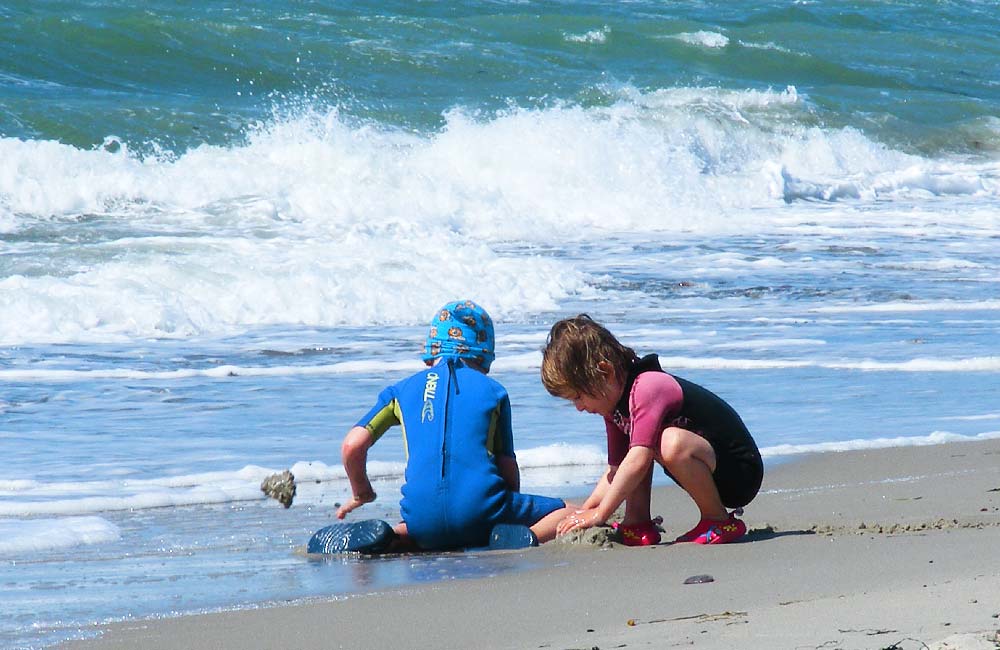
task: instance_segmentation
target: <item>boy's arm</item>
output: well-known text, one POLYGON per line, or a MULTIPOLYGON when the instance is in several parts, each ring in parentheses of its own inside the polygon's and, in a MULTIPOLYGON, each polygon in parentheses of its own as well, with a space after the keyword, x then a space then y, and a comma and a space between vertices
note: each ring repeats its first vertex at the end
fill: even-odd
POLYGON ((342 444, 342 461, 352 489, 352 499, 337 510, 336 517, 341 520, 350 512, 366 503, 374 501, 377 496, 369 480, 366 467, 368 450, 374 442, 373 436, 365 427, 355 426, 349 431, 342 444))
POLYGON ((501 476, 509 489, 515 492, 520 492, 520 481, 519 468, 515 456, 497 455, 495 458, 501 476))
POLYGON ((520 492, 520 478, 519 469, 514 450, 511 410, 508 396, 504 392, 492 416, 489 450, 494 456, 498 471, 509 489, 516 492, 520 492))
POLYGON ((368 450, 382 434, 392 426, 400 424, 398 403, 392 386, 383 390, 379 395, 376 403, 368 413, 346 434, 341 448, 342 462, 352 489, 352 497, 351 501, 339 507, 336 515, 338 519, 342 519, 350 512, 366 503, 374 501, 377 496, 372 487, 367 474, 367 456, 368 450))

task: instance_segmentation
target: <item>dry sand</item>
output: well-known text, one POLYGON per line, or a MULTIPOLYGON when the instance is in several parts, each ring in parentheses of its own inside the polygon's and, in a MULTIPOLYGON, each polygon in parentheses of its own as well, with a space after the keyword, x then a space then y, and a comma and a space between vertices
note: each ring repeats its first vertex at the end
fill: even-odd
MULTIPOLYGON (((290 648, 296 650, 429 648, 526 649, 698 648, 827 649, 1000 649, 1000 440, 920 447, 824 454, 769 468, 763 491, 745 513, 751 532, 742 543, 716 547, 682 544, 640 548, 557 543, 514 553, 538 554, 548 568, 487 578, 420 585, 339 600, 108 626, 101 638, 64 645, 75 650, 145 649, 241 650, 290 648), (710 574, 714 582, 684 585, 686 578, 710 574)), ((698 515, 684 493, 672 487, 656 490, 654 512, 663 515, 669 539, 691 526, 698 515)))

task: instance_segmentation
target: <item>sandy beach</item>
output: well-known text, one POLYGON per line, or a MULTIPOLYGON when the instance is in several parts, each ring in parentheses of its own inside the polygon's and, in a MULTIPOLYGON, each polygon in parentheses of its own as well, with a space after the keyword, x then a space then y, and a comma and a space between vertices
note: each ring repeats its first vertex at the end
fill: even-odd
MULTIPOLYGON (((213 649, 446 648, 521 649, 696 648, 995 649, 1000 647, 1000 440, 822 454, 770 467, 762 491, 744 515, 751 530, 744 542, 721 547, 664 544, 646 549, 563 541, 516 553, 537 557, 545 568, 478 579, 439 582, 336 600, 114 625, 102 629, 100 638, 63 644, 66 650, 157 649, 213 649), (713 581, 686 585, 686 578, 709 574, 713 581)), ((665 540, 683 532, 698 517, 682 491, 670 486, 656 490, 654 511, 664 516, 665 540)))

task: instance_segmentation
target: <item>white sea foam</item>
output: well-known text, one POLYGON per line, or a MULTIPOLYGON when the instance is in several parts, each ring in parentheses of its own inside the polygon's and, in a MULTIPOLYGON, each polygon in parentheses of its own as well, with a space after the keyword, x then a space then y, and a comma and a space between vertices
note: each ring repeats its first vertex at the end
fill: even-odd
MULTIPOLYGON (((403 360, 363 360, 317 365, 285 366, 247 366, 225 365, 201 369, 185 369, 166 371, 150 371, 120 368, 93 370, 50 369, 37 368, 0 370, 0 381, 68 382, 103 380, 148 380, 169 381, 200 377, 216 378, 265 377, 416 372, 425 366, 417 359, 403 360)), ((908 372, 994 372, 1000 370, 1000 356, 939 359, 931 358, 915 358, 902 361, 880 361, 872 359, 841 361, 778 358, 758 359, 741 358, 674 356, 661 355, 659 359, 663 368, 682 369, 733 369, 752 370, 814 367, 827 369, 908 372)), ((492 369, 504 372, 536 371, 541 365, 541 352, 531 351, 507 356, 494 362, 492 369)), ((767 349, 823 345, 821 341, 781 341, 721 344, 720 348, 743 349, 767 349)))
POLYGON ((841 370, 852 370, 898 372, 995 372, 1000 370, 1000 357, 989 356, 960 359, 931 359, 921 358, 891 362, 871 360, 843 361, 820 361, 777 359, 736 359, 713 357, 698 358, 688 357, 669 357, 661 356, 660 360, 662 367, 680 369, 762 369, 814 367, 841 370))
MULTIPOLYGON (((74 516, 94 513, 267 500, 259 487, 265 478, 284 469, 248 465, 239 470, 210 472, 140 479, 50 482, 28 479, 0 482, 0 517, 74 516)), ((606 462, 602 450, 590 445, 557 445, 518 450, 519 465, 533 474, 528 484, 554 484, 553 476, 567 477, 572 475, 575 468, 600 466, 606 462)), ((297 461, 289 469, 295 477, 298 488, 296 504, 316 502, 316 492, 331 491, 346 495, 349 488, 343 466, 314 461, 297 461)), ((371 480, 398 484, 402 479, 406 464, 400 462, 370 461, 366 467, 371 480)), ((564 477, 554 483, 566 482, 564 477)))
POLYGON ((926 271, 936 272, 939 271, 946 271, 958 269, 976 269, 985 268, 983 264, 969 260, 947 257, 930 260, 913 260, 905 263, 879 264, 878 266, 882 268, 895 269, 902 268, 907 270, 926 271))
MULTIPOLYGON (((643 107, 660 111, 670 109, 684 111, 678 115, 670 115, 678 118, 686 112, 696 116, 704 114, 713 114, 734 116, 745 110, 778 108, 784 110, 794 109, 802 104, 802 98, 794 86, 788 86, 782 90, 735 90, 717 87, 684 87, 656 90, 645 94, 633 88, 622 89, 623 94, 631 102, 643 107)), ((750 122, 744 117, 735 117, 733 121, 746 125, 750 122)))
MULTIPOLYGON (((418 134, 344 120, 336 110, 280 116, 232 146, 204 145, 182 153, 138 156, 128 148, 85 150, 53 142, 0 138, 0 229, 8 233, 31 232, 33 240, 11 240, 0 280, 0 343, 93 341, 237 334, 253 327, 279 325, 326 326, 406 322, 454 296, 472 293, 500 319, 554 310, 566 299, 598 297, 594 279, 570 260, 509 247, 509 243, 604 242, 609 234, 740 233, 796 228, 814 234, 851 215, 786 207, 799 199, 880 201, 911 195, 1000 197, 1000 171, 993 165, 929 160, 891 150, 856 130, 799 126, 796 116, 808 117, 808 104, 793 87, 778 91, 679 88, 644 92, 625 86, 609 106, 514 109, 488 116, 456 108, 445 115, 446 126, 435 132, 418 134), (96 238, 76 246, 64 242, 52 256, 46 238, 82 222, 96 238)), ((900 211, 907 217, 879 226, 909 233, 915 220, 935 228, 942 212, 900 211)), ((790 262, 781 256, 736 260, 730 268, 779 269, 790 262)), ((996 211, 980 208, 962 216, 996 227, 996 211)))
POLYGON ((936 359, 918 358, 900 362, 883 362, 871 360, 843 363, 831 363, 821 364, 824 368, 873 371, 916 372, 993 372, 1000 371, 1000 356, 988 356, 963 359, 936 359))
MULTIPOLYGON (((267 500, 260 490, 260 482, 278 469, 249 465, 237 471, 224 471, 137 480, 115 480, 47 483, 36 480, 6 481, 0 485, 0 517, 78 516, 70 520, 48 520, 50 526, 62 526, 64 521, 77 521, 80 525, 67 527, 67 536, 52 542, 61 545, 117 540, 118 530, 97 517, 78 517, 90 513, 267 500)), ((596 445, 554 444, 517 451, 518 461, 524 473, 523 482, 526 487, 585 485, 591 482, 606 465, 606 450, 596 445)), ((901 436, 801 444, 786 444, 763 447, 760 452, 766 458, 903 446, 917 446, 1000 438, 1000 431, 989 431, 974 435, 963 435, 942 431, 923 436, 901 436)), ((299 487, 296 503, 314 504, 322 494, 331 491, 340 498, 348 493, 349 487, 342 466, 315 461, 300 461, 290 467, 299 487)), ((375 461, 368 464, 371 479, 398 488, 404 472, 404 463, 375 461)), ((0 553, 5 547, 14 552, 31 548, 22 544, 40 544, 35 535, 27 533, 6 547, 0 541, 0 553)), ((34 520, 16 519, 11 521, 22 522, 34 520)), ((0 534, 5 523, 0 519, 0 534)))
MULTIPOLYGON (((383 252, 386 243, 377 237, 348 235, 338 243, 229 240, 224 241, 179 242, 170 253, 136 248, 130 261, 111 261, 70 277, 28 277, 17 275, 0 280, 0 307, 9 317, 0 322, 0 341, 11 343, 27 339, 37 341, 113 340, 149 336, 178 338, 213 332, 237 332, 252 326, 284 324, 334 325, 379 322, 406 322, 476 285, 477 300, 490 306, 494 315, 552 309, 562 297, 585 289, 584 275, 552 259, 518 259, 497 256, 483 246, 455 243, 447 257, 428 256, 424 252, 450 246, 446 235, 436 238, 414 233, 392 244, 390 256, 383 252), (425 286, 418 282, 421 277, 429 278, 425 286), (253 264, 242 263, 244 259, 258 260, 253 264)), ((156 241, 143 246, 157 247, 156 241)))
POLYGON ((107 379, 150 380, 181 380, 193 377, 226 378, 232 377, 271 376, 269 377, 351 374, 358 373, 407 371, 414 372, 425 366, 418 359, 396 361, 386 360, 362 360, 310 366, 246 366, 224 365, 200 369, 182 369, 166 371, 148 371, 120 368, 94 370, 46 369, 0 370, 0 379, 14 381, 35 380, 49 382, 107 379))
POLYGON ((517 452, 518 465, 522 468, 548 468, 568 466, 601 466, 606 464, 607 460, 606 452, 597 446, 585 445, 554 444, 546 446, 522 450, 517 452))
MULTIPOLYGON (((0 517, 72 516, 92 513, 157 508, 171 506, 188 506, 265 500, 259 486, 265 477, 282 470, 248 465, 238 470, 209 472, 142 479, 48 482, 36 479, 21 479, 0 481, 0 517)), ((606 461, 604 451, 595 446, 555 444, 542 447, 518 450, 519 465, 531 474, 526 485, 548 485, 566 483, 577 469, 601 467, 606 461)), ((322 489, 345 493, 349 489, 342 465, 329 465, 320 461, 298 461, 289 468, 299 488, 296 503, 314 502, 312 492, 317 484, 330 484, 322 489)), ((406 465, 398 462, 373 461, 368 463, 368 474, 373 480, 399 483, 406 465)), ((90 517, 79 521, 91 521, 98 518, 90 517)))
POLYGON ((769 50, 789 54, 794 54, 794 52, 786 47, 780 46, 773 42, 758 43, 752 42, 739 41, 739 45, 746 48, 753 49, 769 50))
POLYGON ((116 541, 120 538, 120 530, 116 525, 100 517, 92 516, 34 519, 0 519, 0 557, 7 555, 17 555, 55 549, 69 548, 82 545, 98 544, 116 541))
POLYGON ((741 349, 750 350, 804 347, 810 347, 825 346, 827 341, 820 339, 801 339, 797 338, 765 339, 752 339, 744 341, 729 341, 718 343, 712 343, 708 347, 719 349, 728 349, 737 350, 741 349))
POLYGON ((559 106, 543 110, 513 110, 486 120, 458 109, 446 114, 447 124, 440 132, 423 136, 344 122, 336 111, 279 118, 251 135, 244 146, 202 146, 178 156, 138 158, 127 151, 83 150, 53 142, 0 138, 0 206, 9 213, 45 219, 88 214, 107 214, 165 224, 257 227, 276 230, 289 221, 303 231, 328 235, 346 226, 445 226, 476 233, 492 230, 497 217, 530 218, 533 231, 543 226, 542 235, 576 233, 574 227, 560 228, 558 209, 573 216, 572 222, 598 226, 608 217, 640 230, 683 226, 683 213, 664 223, 661 198, 676 200, 693 193, 710 208, 759 204, 769 197, 753 191, 750 204, 743 196, 747 174, 756 182, 776 179, 779 185, 817 183, 819 187, 836 187, 834 176, 857 186, 856 195, 910 188, 938 194, 994 191, 998 170, 991 167, 936 162, 894 152, 851 129, 826 131, 789 125, 786 112, 799 110, 802 102, 794 87, 781 91, 736 91, 713 88, 676 88, 645 93, 627 87, 620 90, 621 100, 608 107, 559 106), (766 116, 770 108, 780 108, 785 119, 777 138, 766 116), (612 210, 582 209, 595 199, 612 210), (706 162, 717 173, 705 178, 706 162), (581 192, 580 200, 560 201, 581 192), (616 206, 612 199, 629 198, 616 206))
POLYGON ((924 446, 948 443, 983 440, 1000 438, 1000 431, 985 432, 974 436, 963 435, 947 432, 937 431, 925 436, 921 436, 862 439, 803 444, 798 445, 790 444, 776 445, 760 449, 762 457, 769 458, 798 455, 810 453, 824 453, 909 446, 924 446))
MULTIPOLYGON (((148 509, 155 508, 225 503, 258 499, 262 494, 258 485, 232 481, 185 488, 170 488, 163 486, 159 489, 148 489, 132 492, 125 491, 129 486, 112 494, 61 498, 48 498, 43 500, 0 501, 0 516, 23 517, 41 515, 72 515, 89 513, 148 509)), ((40 490, 36 492, 48 492, 48 490, 40 490)), ((92 486, 81 486, 88 489, 92 486)))
POLYGON ((941 311, 945 312, 960 311, 989 311, 1000 310, 1000 300, 961 301, 955 300, 930 302, 926 301, 889 302, 870 304, 826 305, 812 308, 810 311, 821 313, 876 312, 922 312, 941 311))
POLYGON ((943 420, 975 421, 988 420, 993 420, 1000 419, 1000 413, 988 413, 986 414, 969 415, 959 416, 953 416, 937 418, 943 420))
POLYGON ((719 32, 701 31, 688 33, 681 33, 671 37, 688 44, 701 46, 711 48, 725 48, 729 43, 729 38, 719 32))
MULTIPOLYGON (((0 483, 0 517, 27 517, 49 515, 79 515, 92 513, 252 501, 267 499, 259 487, 265 477, 283 470, 249 465, 235 471, 223 471, 140 479, 52 482, 37 480, 19 480, 0 483)), ((317 482, 340 483, 346 491, 346 475, 341 465, 330 466, 318 461, 299 461, 290 468, 294 476, 307 487, 317 482)), ((399 479, 404 468, 401 463, 374 461, 369 464, 369 475, 374 479, 399 479)))
POLYGON ((610 29, 607 25, 600 29, 588 31, 582 34, 564 34, 564 40, 573 43, 602 44, 606 42, 610 29))

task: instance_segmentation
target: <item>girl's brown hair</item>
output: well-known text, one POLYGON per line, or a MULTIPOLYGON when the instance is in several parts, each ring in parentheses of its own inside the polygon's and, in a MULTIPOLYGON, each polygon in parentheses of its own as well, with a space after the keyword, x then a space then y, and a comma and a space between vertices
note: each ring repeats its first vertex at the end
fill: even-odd
POLYGON ((541 380, 548 392, 557 397, 572 399, 581 394, 602 395, 609 377, 599 369, 598 364, 603 361, 610 365, 619 380, 623 380, 631 363, 637 356, 632 349, 621 344, 611 332, 586 314, 581 314, 575 317, 560 320, 551 327, 544 349, 541 370, 541 380))

